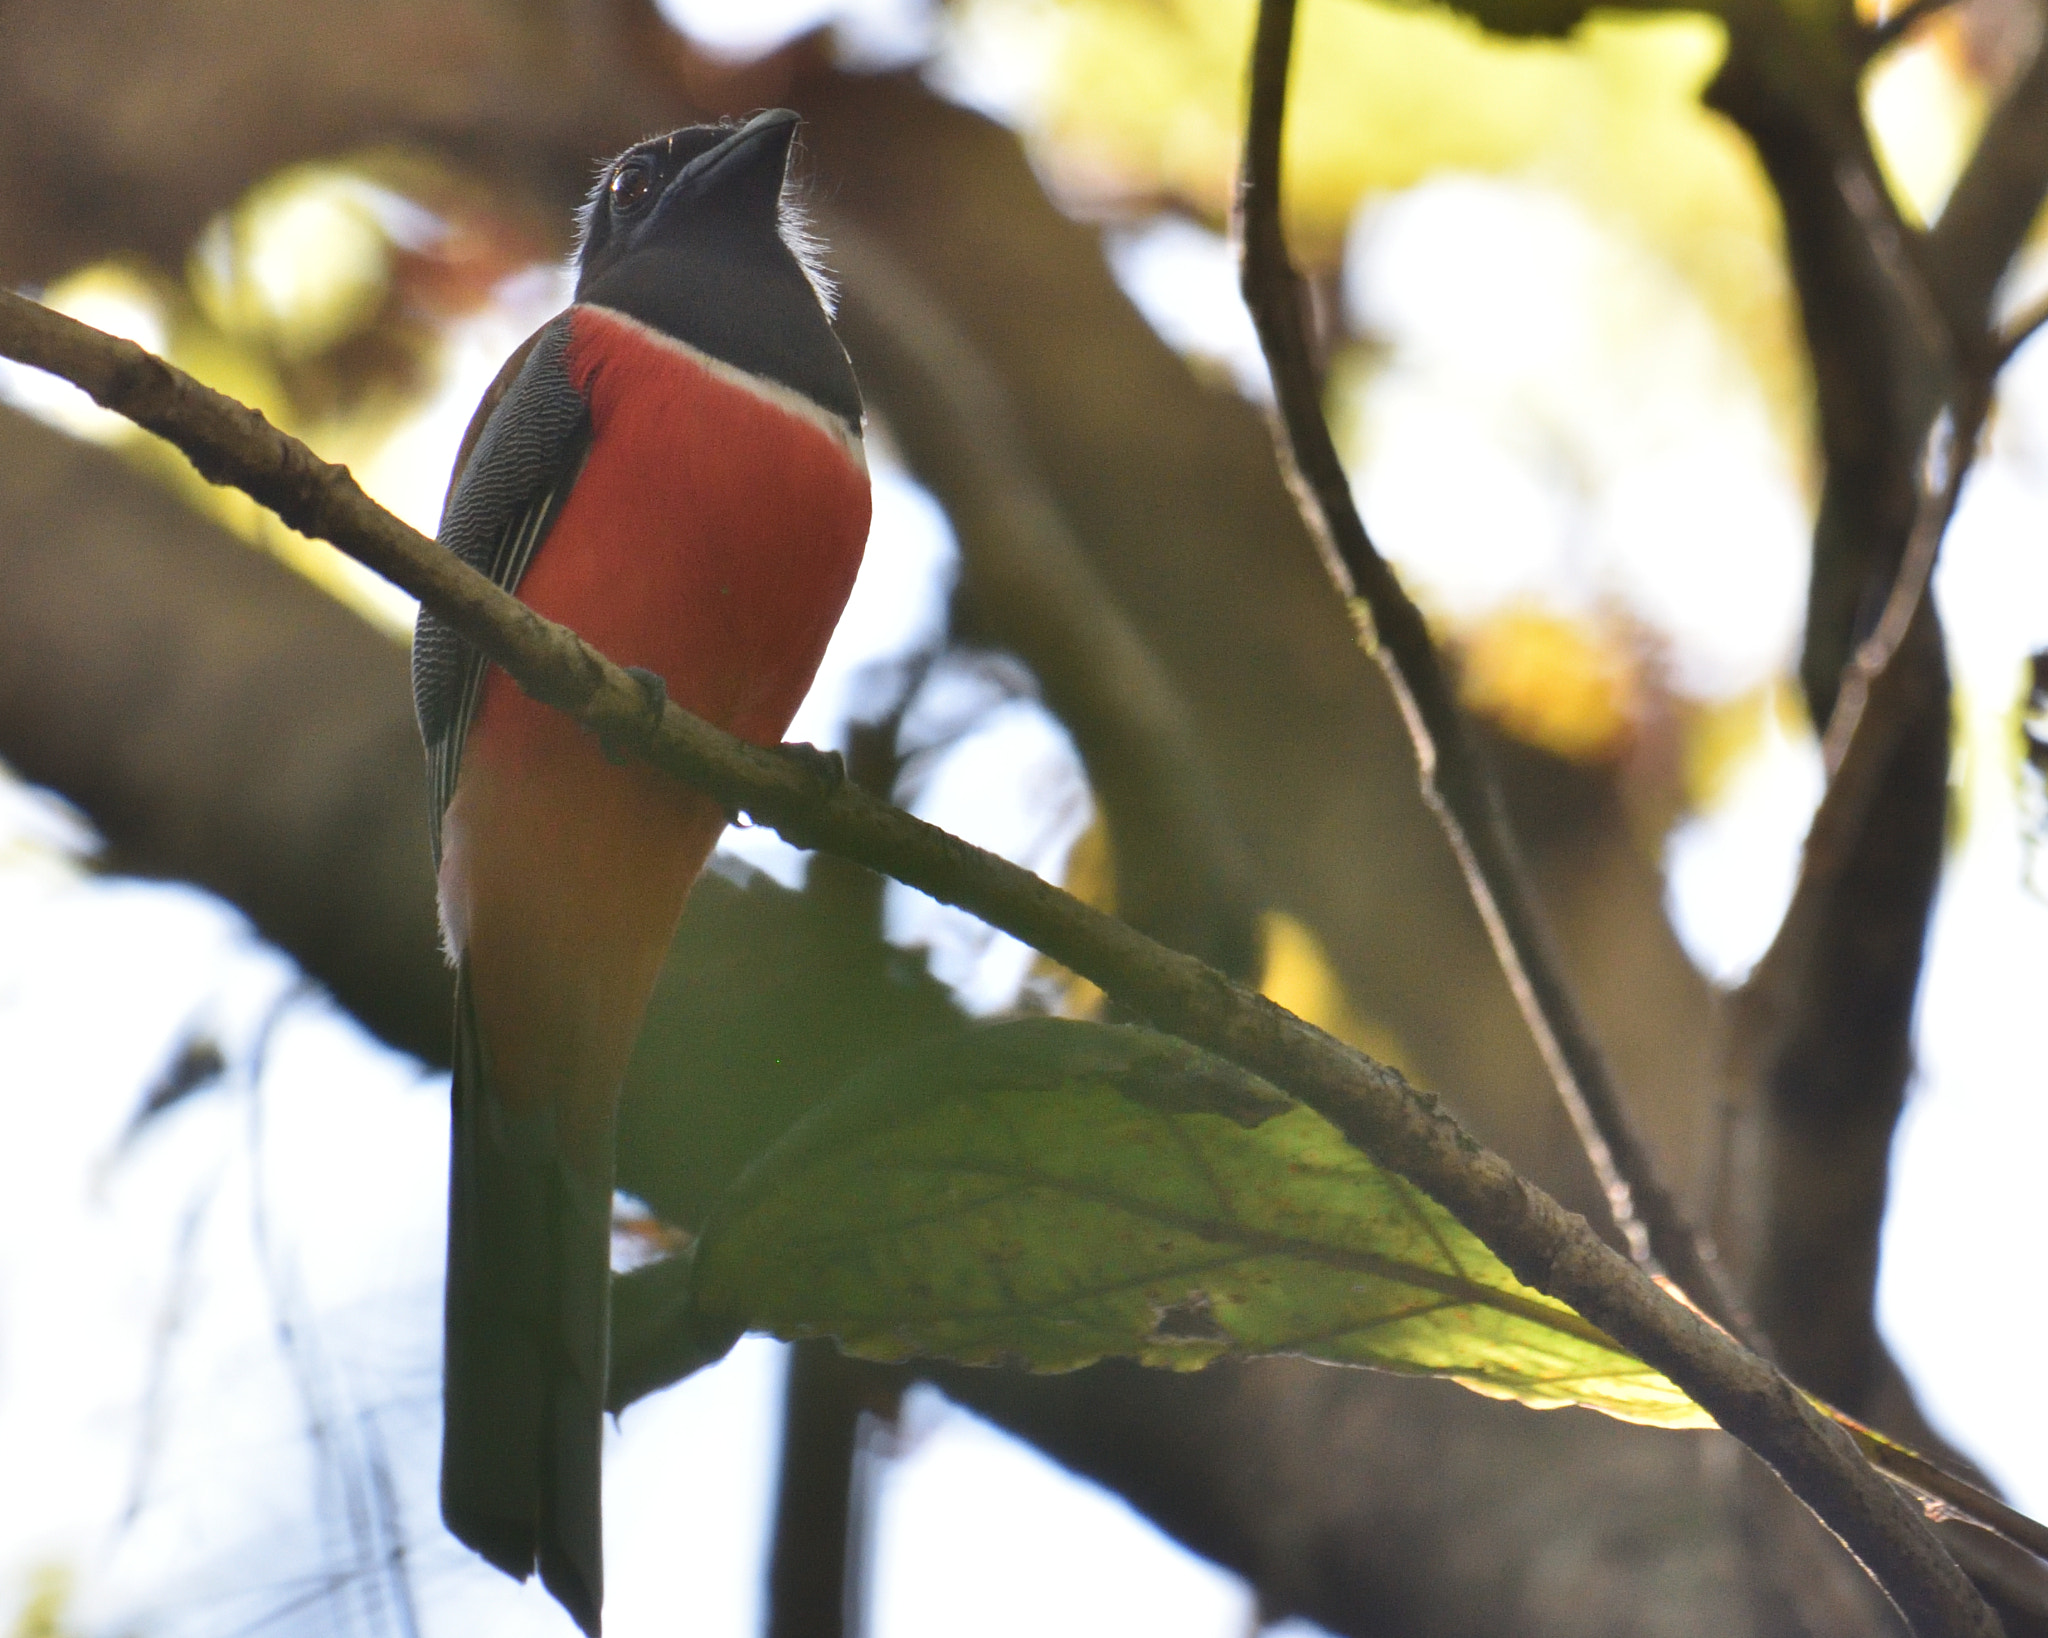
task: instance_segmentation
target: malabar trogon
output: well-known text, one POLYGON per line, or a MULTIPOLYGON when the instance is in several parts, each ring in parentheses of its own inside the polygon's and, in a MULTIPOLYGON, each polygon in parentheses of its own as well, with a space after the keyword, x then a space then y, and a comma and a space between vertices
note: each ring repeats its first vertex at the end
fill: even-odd
MULTIPOLYGON (((457 462, 439 536, 446 547, 618 662, 656 674, 678 704, 750 740, 778 742, 809 685, 856 576, 871 510, 858 389, 783 197, 796 115, 772 110, 740 126, 686 128, 631 148, 605 169, 585 219, 574 302, 513 354, 479 408, 457 462)), ((687 895, 726 820, 714 802, 640 765, 619 766, 570 718, 533 701, 425 612, 414 646, 415 699, 427 754, 443 934, 457 974, 442 1480, 443 1516, 455 1534, 512 1576, 539 1575, 587 1633, 598 1632, 601 1603, 600 1446, 605 1397, 615 1104, 636 1034, 687 895)))

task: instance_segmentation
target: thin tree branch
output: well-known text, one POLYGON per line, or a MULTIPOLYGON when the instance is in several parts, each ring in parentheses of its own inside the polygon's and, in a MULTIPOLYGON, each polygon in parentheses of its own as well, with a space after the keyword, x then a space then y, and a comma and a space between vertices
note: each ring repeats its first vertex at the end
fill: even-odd
POLYGON ((1878 624, 1857 650, 1847 671, 1822 747, 1828 782, 1807 834, 1792 900, 1767 951, 1731 998, 1745 1051, 1757 1062, 1774 1053, 1799 1002, 1823 924, 1851 862, 1885 770, 1908 726, 1928 704, 1926 668, 1900 662, 1914 628, 1931 619, 1926 594, 1940 546, 1975 454, 1989 400, 1987 390, 1976 390, 1954 416, 1944 415, 1931 435, 1922 470, 1914 526, 1878 624))
POLYGON ((647 693, 631 675, 369 500, 346 469, 326 464, 252 410, 207 388, 132 344, 0 291, 0 354, 65 376, 102 404, 175 443, 210 480, 240 487, 297 529, 327 539, 423 601, 535 698, 564 710, 608 743, 770 825, 794 843, 843 855, 980 917, 1068 965, 1142 1018, 1262 1075, 1331 1121, 1349 1141, 1441 1201, 1525 1282, 1569 1304, 1628 1350, 1668 1376, 1766 1462, 1867 1567, 1921 1638, 2002 1638, 1998 1622, 1914 1507, 1861 1457, 1849 1436, 1768 1364, 1661 1288, 1464 1130, 1431 1094, 1203 964, 1166 948, 1021 869, 865 794, 824 757, 746 743, 647 693))
POLYGON ((1834 184, 1868 250, 1873 265, 1890 290, 1898 310, 1914 335, 1923 362, 1940 379, 1953 373, 1960 342, 1974 341, 1974 331, 1953 319, 1939 299, 1936 280, 1928 264, 1931 256, 1926 239, 1903 220, 1867 143, 1844 144, 1835 164, 1834 184))
POLYGON ((1294 17, 1293 0, 1267 0, 1260 10, 1238 216, 1244 296, 1256 322, 1277 393, 1276 444, 1305 521, 1322 549, 1329 575, 1354 612, 1363 642, 1386 674, 1412 738, 1425 799, 1444 829, 1518 1005, 1605 1193, 1614 1220, 1638 1263, 1661 1266, 1712 1318, 1755 1344, 1755 1331, 1709 1243, 1687 1220, 1623 1103, 1613 1076, 1564 974, 1514 842, 1497 788, 1480 759, 1424 619, 1366 533, 1326 424, 1306 329, 1303 285, 1286 249, 1280 206, 1281 145, 1294 17))
POLYGON ((1991 115, 1943 210, 1926 235, 1927 258, 1938 296, 1960 341, 1981 358, 1997 290, 2048 194, 2048 0, 2034 0, 2041 33, 2033 55, 1991 115))
POLYGON ((1914 524, 1878 623, 1854 654, 1823 744, 1823 763, 1831 779, 1843 766, 1868 714, 1872 692, 1893 664, 1924 603, 1941 544, 1975 455, 1988 403, 1988 393, 1978 389, 1955 411, 1944 412, 1931 427, 1923 454, 1914 524))
MULTIPOLYGON (((2048 1528, 1977 1486, 1970 1484, 1843 1413, 1833 1412, 1833 1419, 1849 1433, 1872 1463, 1952 1516, 1970 1521, 2048 1562, 2048 1528)), ((2031 1590, 2040 1597, 2038 1585, 2031 1590)))
POLYGON ((2024 346, 2048 324, 2048 298, 2044 298, 2005 329, 2000 338, 1993 367, 1994 373, 2002 372, 2024 346))

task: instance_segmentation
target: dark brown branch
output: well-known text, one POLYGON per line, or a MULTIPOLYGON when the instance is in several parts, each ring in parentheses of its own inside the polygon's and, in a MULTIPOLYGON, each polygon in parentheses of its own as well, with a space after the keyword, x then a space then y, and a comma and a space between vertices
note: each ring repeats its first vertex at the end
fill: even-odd
MULTIPOLYGON (((1916 480, 1913 519, 1878 621, 1844 668, 1825 727, 1823 758, 1830 782, 1809 830, 1800 881, 1772 946, 1739 993, 1739 1005, 1783 1007, 1785 992, 1811 964, 1818 920, 1835 895, 1899 736, 1922 704, 1924 675, 1893 664, 1921 615, 1938 552, 1974 456, 1989 401, 1989 380, 1974 375, 1958 386, 1955 403, 1930 427, 1916 480)), ((1956 351, 1947 337, 1935 335, 1933 274, 1905 252, 1903 230, 1894 213, 1866 196, 1874 184, 1864 170, 1844 165, 1838 175, 1841 197, 1863 229, 1871 257, 1885 269, 1895 297, 1923 338, 1927 362, 1954 363, 1956 351)), ((1899 19, 1943 1, 1914 0, 1899 19)))
POLYGON ((1934 251, 1902 222, 1881 175, 1861 113, 1854 64, 1796 25, 1780 5, 1746 4, 1730 18, 1730 49, 1704 100, 1736 123, 1752 142, 1778 196, 1816 389, 1818 429, 1826 469, 1814 542, 1800 678, 1814 722, 1824 730, 1869 604, 1893 583, 1913 514, 1911 467, 1961 352, 1934 284, 1934 251))
MULTIPOLYGON (((1876 171, 1856 81, 1867 59, 1839 38, 1797 28, 1780 7, 1753 6, 1731 21, 1731 49, 1707 100, 1739 123, 1754 144, 1779 197, 1815 382, 1825 475, 1814 543, 1800 678, 1816 724, 1828 735, 1833 782, 1809 845, 1800 888, 1774 949, 1728 1012, 1722 1057, 1732 1103, 1756 1120, 1749 1295, 1783 1365, 1811 1388, 1875 1416, 1894 1382, 1871 1314, 1892 1132, 1909 1072, 1912 1003, 1940 861, 1948 763, 1947 678, 1938 619, 1922 598, 1940 527, 1931 527, 1922 455, 1947 403, 1957 419, 1985 352, 1981 315, 1959 296, 1949 247, 1905 226, 1876 171), (1879 603, 1883 639, 1864 642, 1879 603)), ((1954 221, 1946 213, 1935 233, 1981 245, 1985 233, 1959 234, 1968 201, 1954 221)), ((1966 440, 1958 427, 1948 459, 1960 472, 1966 440)))
POLYGON ((2044 327, 2048 327, 2048 298, 2044 298, 2008 326, 2000 337, 1994 365, 1994 371, 2002 371, 2013 359, 2044 327))
POLYGON ((1989 398, 1981 391, 1936 421, 1923 454, 1915 520, 1895 578, 1875 627, 1859 646, 1845 674, 1836 709, 1823 742, 1823 762, 1831 780, 1844 766, 1857 739, 1863 736, 1874 690, 1891 668, 1925 602, 1939 550, 1974 458, 1989 398))
POLYGON ((1938 850, 1945 767, 1946 675, 1928 585, 1990 405, 1991 377, 1976 346, 1963 346, 1952 405, 1934 422, 1915 472, 1913 518, 1881 614, 1845 669, 1822 747, 1829 781, 1809 830, 1792 899, 1766 954, 1730 1000, 1729 1065, 1738 1085, 1768 1085, 1773 1140, 1766 1152, 1766 1259, 1758 1274, 1757 1300, 1791 1367, 1810 1385, 1843 1403, 1861 1403, 1879 1346, 1868 1315, 1888 1149, 1905 1072, 1902 1023, 1855 1032, 1852 1051, 1836 1047, 1817 1063, 1814 1042, 1840 1038, 1838 1020, 1865 1016, 1881 994, 1887 1019, 1905 1020, 1938 850), (1885 882, 1884 902, 1901 907, 1894 930, 1881 930, 1872 918, 1871 881, 1885 882), (1902 857, 1922 862, 1922 871, 1901 869, 1902 857))
POLYGON ((1758 1059, 1776 1051, 1813 965, 1822 923, 1838 897, 1884 775, 1905 732, 1926 711, 1930 678, 1927 668, 1903 663, 1909 636, 1922 626, 1921 642, 1937 642, 1926 594, 1938 552, 1976 450, 1989 399, 1980 394, 1962 408, 1959 424, 1944 418, 1924 459, 1918 512, 1899 571, 1876 627, 1851 660, 1822 747, 1828 782, 1808 831, 1793 897, 1771 945, 1733 997, 1739 1035, 1758 1059))
POLYGON ((318 533, 423 600, 537 698, 564 709, 611 744, 771 825, 795 843, 847 856, 1013 933, 1091 980, 1138 1015, 1261 1074, 1328 1118, 1349 1140, 1441 1201, 1529 1285, 1560 1298, 1676 1383, 1770 1465, 1863 1562, 1922 1638, 1999 1638, 2000 1626, 1916 1510, 1860 1457, 1849 1437, 1765 1362, 1670 1297, 1560 1206, 1470 1137, 1430 1094, 1197 961, 1170 951, 1023 870, 868 796, 811 758, 741 742, 668 703, 657 715, 637 682, 574 635, 541 617, 367 499, 344 468, 329 466, 255 414, 130 344, 0 292, 0 354, 66 376, 107 406, 178 444, 213 481, 234 483, 299 528, 318 533))
POLYGON ((766 1638, 859 1638, 866 1629, 867 1589, 863 1572, 867 1557, 867 1466, 861 1455, 861 1418, 893 1405, 895 1378, 840 1355, 827 1340, 796 1343, 789 1355, 774 1532, 767 1579, 769 1600, 766 1638))
POLYGON ((1992 374, 1980 345, 1961 340, 1944 374, 1954 383, 1949 406, 1935 419, 1917 463, 1902 462, 1912 479, 1913 515, 1881 613, 1844 668, 1822 747, 1829 783, 1808 832, 1795 892, 1769 949, 1731 1000, 1727 1054, 1738 1087, 1765 1086, 1771 1139, 1765 1150, 1765 1249, 1752 1294, 1789 1370, 1840 1404, 1863 1405, 1882 1352, 1870 1316, 1890 1136, 1907 1070, 1905 1031, 1939 854, 1946 768, 1947 673, 1928 584, 1989 410, 1992 374))
POLYGON ((1990 117, 1941 214, 1927 234, 1928 263, 1954 333, 1971 348, 1971 363, 1984 356, 1996 291, 2048 194, 2048 4, 2035 0, 2041 35, 2033 56, 1990 117))
POLYGON ((1835 186, 1895 306, 1915 337, 1918 364, 1939 380, 1953 374, 1958 353, 1974 339, 1974 332, 1954 324, 1939 301, 1925 240, 1903 220, 1866 143, 1844 144, 1845 153, 1836 160, 1835 186))
POLYGON ((1244 295, 1259 330, 1277 394, 1276 441, 1305 520, 1322 549, 1329 574, 1354 611, 1364 642, 1388 678, 1411 734, 1425 799, 1443 826, 1516 1000, 1605 1192, 1614 1219, 1638 1262, 1658 1264, 1715 1319, 1745 1337, 1754 1333, 1711 1247, 1688 1221, 1624 1104, 1613 1075, 1570 988, 1538 908, 1494 782, 1483 765, 1423 617, 1367 534, 1323 415, 1307 328, 1303 285, 1288 256, 1281 219, 1280 152, 1294 16, 1293 0, 1269 0, 1260 10, 1239 210, 1244 295))

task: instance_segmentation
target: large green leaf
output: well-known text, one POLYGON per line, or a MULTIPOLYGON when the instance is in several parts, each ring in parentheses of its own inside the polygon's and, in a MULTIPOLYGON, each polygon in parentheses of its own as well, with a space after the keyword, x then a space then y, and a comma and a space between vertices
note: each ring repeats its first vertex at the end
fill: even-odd
POLYGON ((1139 1029, 1038 1019, 997 1025, 917 1048, 871 1067, 772 1146, 738 1181, 706 1228, 689 1275, 689 1323, 705 1335, 759 1328, 789 1338, 830 1335, 852 1354, 891 1361, 917 1356, 1065 1371, 1111 1355, 1186 1370, 1227 1355, 1283 1353, 1453 1379, 1481 1392, 1538 1406, 1584 1405, 1630 1420, 1682 1428, 1713 1425, 1697 1405, 1567 1307, 1524 1286, 1436 1202, 1352 1150, 1328 1123, 1258 1079, 1176 1040, 1139 1029))

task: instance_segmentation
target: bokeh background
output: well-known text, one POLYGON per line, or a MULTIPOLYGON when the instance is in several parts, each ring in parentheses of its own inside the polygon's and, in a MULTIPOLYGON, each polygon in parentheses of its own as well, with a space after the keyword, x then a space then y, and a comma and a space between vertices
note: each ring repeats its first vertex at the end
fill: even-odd
MULTIPOLYGON (((1160 926, 1446 1094, 1488 1141, 1589 1215, 1596 1199, 1416 790, 1405 742, 1273 474, 1260 416, 1270 394, 1226 239, 1251 10, 1236 0, 679 0, 631 4, 14 4, 0 19, 0 276, 253 402, 430 532, 467 415, 506 352, 565 301, 569 211, 597 158, 653 128, 785 102, 808 115, 799 168, 847 286, 847 332, 876 412, 877 521, 856 598, 797 726, 924 816, 1160 926), (1061 645, 1074 610, 1140 642, 1136 672, 1061 645), (1045 503, 1054 521, 1035 558, 987 522, 1045 503)), ((564 1633, 567 1620, 443 1535, 433 1505, 447 1081, 403 679, 408 601, 47 378, 0 368, 0 757, 0 1000, 0 1629, 30 1635, 564 1633)), ((1745 975, 1778 926, 1823 773, 1796 675, 1819 474, 1809 367, 1771 186, 1740 131, 1700 103, 1725 37, 1704 15, 1595 13, 1565 39, 1504 38, 1437 8, 1308 0, 1290 135, 1289 231, 1312 284, 1331 415, 1367 522, 1437 626, 1495 754, 1570 961, 1670 1174, 1743 1255, 1756 1117, 1723 1073, 1717 988, 1745 975)), ((1287 1362, 1158 1383, 1110 1368, 1035 1389, 979 1373, 831 1378, 852 1444, 851 1584, 868 1633, 1643 1632, 1869 1630, 1856 1588, 1728 1447, 1287 1362)), ((2048 909, 2024 723, 2030 653, 2048 645, 2048 341, 2013 362, 1935 581, 1955 684, 1949 826, 1884 1214, 1875 1322, 1933 1428, 2037 1515, 2048 1509, 2048 1425, 2039 1404, 2048 909)), ((753 1127, 808 1095, 762 1066, 785 1046, 812 1081, 880 1036, 1019 1009, 1087 1009, 1082 988, 970 919, 736 827, 687 920, 646 1080, 645 1167, 621 1213, 622 1264, 699 1210, 753 1127)), ((738 1638, 762 1631, 790 1379, 787 1349, 750 1338, 725 1362, 630 1409, 607 1456, 609 1630, 738 1638)), ((1998 98, 2039 46, 2032 0, 1957 0, 1866 75, 1863 107, 1904 215, 1934 221, 1998 98)), ((2048 243, 2037 230, 1999 296, 2015 312, 2048 288, 2048 243)), ((1909 1416, 1888 1364, 1864 1362, 1865 1410, 1909 1416)))

